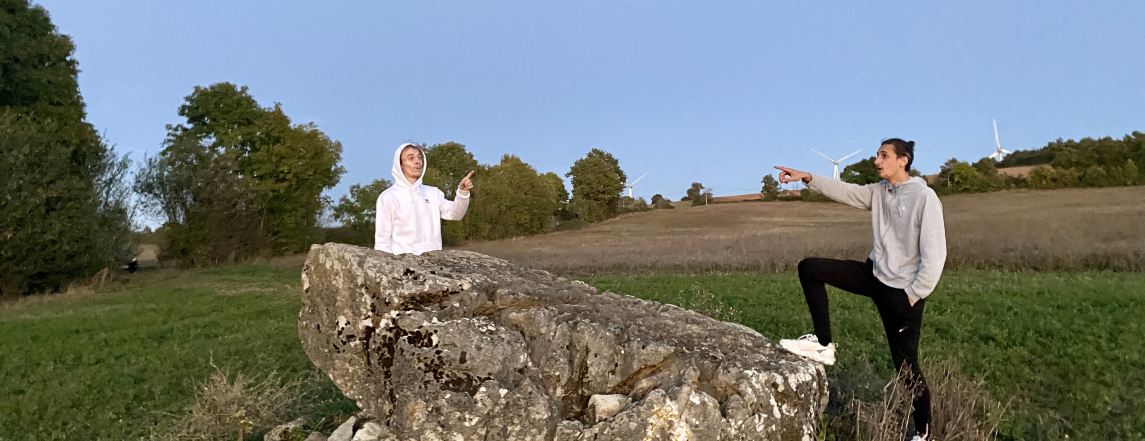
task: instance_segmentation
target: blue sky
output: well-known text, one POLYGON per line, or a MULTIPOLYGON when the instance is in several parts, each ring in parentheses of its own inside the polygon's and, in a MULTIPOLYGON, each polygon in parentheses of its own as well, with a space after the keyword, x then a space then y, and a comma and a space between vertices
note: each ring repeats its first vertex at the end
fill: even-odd
POLYGON ((166 124, 178 123, 177 107, 194 86, 226 81, 247 86, 263 107, 279 102, 296 123, 313 122, 344 146, 342 183, 329 193, 336 198, 351 184, 388 176, 393 149, 402 142, 463 142, 483 163, 496 163, 505 152, 517 155, 541 171, 562 174, 592 147, 612 152, 630 177, 650 173, 636 187, 636 196, 664 195, 677 200, 693 180, 714 188, 717 196, 755 192, 773 164, 828 174, 832 166, 809 149, 839 156, 862 149, 851 161, 873 155, 881 138, 900 137, 917 142, 916 168, 931 174, 949 157, 975 161, 993 151, 992 118, 998 121, 1003 148, 1034 149, 1054 139, 1122 135, 1145 127, 1145 1, 984 1, 932 2, 754 1, 579 1, 575 2, 485 1, 194 2, 41 0, 62 32, 73 36, 88 117, 108 141, 137 160, 159 151, 166 124))

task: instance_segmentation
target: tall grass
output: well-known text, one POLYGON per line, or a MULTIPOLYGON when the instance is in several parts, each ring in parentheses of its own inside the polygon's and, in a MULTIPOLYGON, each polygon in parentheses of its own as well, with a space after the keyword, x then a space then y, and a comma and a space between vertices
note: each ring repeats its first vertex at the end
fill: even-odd
MULTIPOLYGON (((527 266, 565 274, 667 272, 701 273, 750 271, 783 272, 793 270, 799 261, 808 256, 862 259, 871 251, 870 213, 833 203, 775 202, 745 202, 630 214, 579 230, 523 238, 471 244, 464 248, 500 257, 527 266)), ((957 195, 943 198, 948 248, 947 269, 1062 270, 1098 270, 1145 271, 1145 186, 1094 189, 1018 190, 983 194, 957 195)))

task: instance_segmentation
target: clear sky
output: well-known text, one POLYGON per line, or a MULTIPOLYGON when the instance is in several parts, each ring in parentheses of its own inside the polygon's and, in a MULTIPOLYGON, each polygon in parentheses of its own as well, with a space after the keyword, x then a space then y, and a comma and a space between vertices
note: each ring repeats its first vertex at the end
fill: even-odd
POLYGON ((1034 149, 1060 137, 1119 136, 1145 128, 1145 1, 949 1, 945 2, 803 1, 337 1, 135 1, 41 0, 62 32, 73 36, 89 119, 111 144, 138 160, 159 151, 166 124, 181 122, 176 109, 194 86, 226 81, 246 86, 263 107, 279 102, 296 123, 312 122, 343 145, 344 178, 330 195, 341 196, 349 185, 388 176, 393 149, 402 142, 461 142, 483 163, 496 163, 504 152, 515 154, 541 171, 563 173, 592 147, 612 152, 632 179, 648 171, 634 192, 647 198, 658 192, 677 200, 695 180, 723 195, 755 192, 773 164, 829 174, 832 166, 809 149, 838 157, 862 148, 849 162, 873 155, 881 139, 897 136, 917 142, 916 168, 931 174, 949 157, 973 161, 994 151, 991 119, 997 118, 1003 148, 1034 149))

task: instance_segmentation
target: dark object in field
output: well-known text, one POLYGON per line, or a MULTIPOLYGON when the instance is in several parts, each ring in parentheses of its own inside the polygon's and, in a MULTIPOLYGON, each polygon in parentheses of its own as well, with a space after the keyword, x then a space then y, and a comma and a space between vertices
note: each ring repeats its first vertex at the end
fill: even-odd
POLYGON ((330 244, 312 247, 303 271, 304 294, 298 329, 306 353, 366 415, 386 425, 400 439, 611 440, 678 439, 682 440, 813 439, 817 420, 828 400, 823 367, 782 350, 751 328, 719 321, 681 308, 596 290, 587 284, 563 279, 542 271, 523 269, 500 259, 465 251, 444 251, 398 256, 350 245, 330 244))

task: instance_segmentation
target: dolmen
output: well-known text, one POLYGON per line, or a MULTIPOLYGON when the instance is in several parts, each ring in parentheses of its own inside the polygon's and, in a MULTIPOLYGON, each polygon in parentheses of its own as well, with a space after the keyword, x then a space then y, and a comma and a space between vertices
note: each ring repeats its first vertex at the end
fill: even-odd
POLYGON ((382 439, 430 441, 505 440, 567 441, 726 440, 812 440, 828 397, 824 367, 785 351, 749 327, 717 320, 679 307, 598 290, 589 285, 474 252, 450 250, 400 256, 349 245, 332 243, 312 246, 302 273, 304 293, 298 328, 307 356, 363 411, 359 416, 374 422, 388 433, 382 439))

